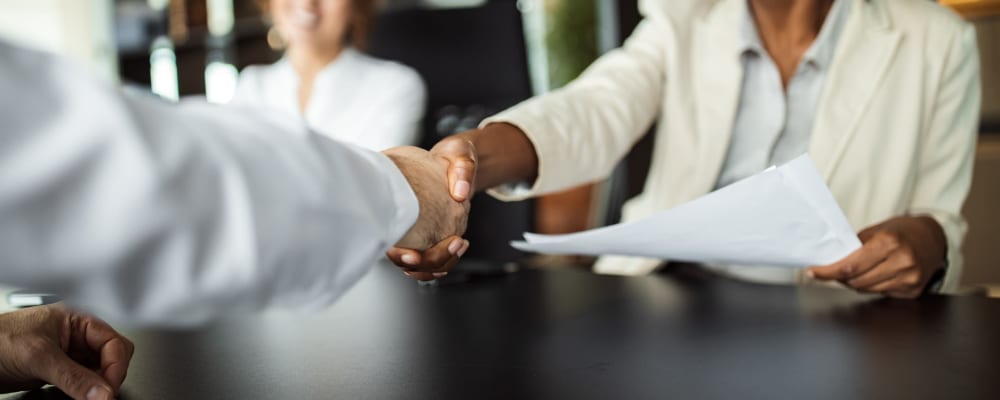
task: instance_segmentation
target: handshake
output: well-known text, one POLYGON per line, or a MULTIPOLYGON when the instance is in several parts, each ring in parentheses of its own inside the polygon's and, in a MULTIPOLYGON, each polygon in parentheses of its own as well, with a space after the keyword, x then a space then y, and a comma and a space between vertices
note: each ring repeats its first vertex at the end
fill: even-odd
POLYGON ((419 202, 419 216, 415 224, 395 246, 386 253, 387 257, 407 275, 421 281, 432 280, 446 275, 468 249, 469 242, 461 238, 466 229, 476 167, 476 160, 471 142, 456 138, 448 138, 430 151, 414 147, 398 147, 382 152, 392 160, 408 181, 419 202))

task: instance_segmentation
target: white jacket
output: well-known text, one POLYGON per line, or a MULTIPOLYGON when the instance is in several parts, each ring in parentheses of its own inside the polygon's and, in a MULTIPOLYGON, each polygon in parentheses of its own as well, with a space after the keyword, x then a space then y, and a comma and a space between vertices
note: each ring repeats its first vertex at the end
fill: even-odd
MULTIPOLYGON (((980 102, 979 62, 974 29, 952 12, 932 2, 913 0, 854 0, 819 105, 809 152, 854 228, 859 230, 900 214, 930 214, 941 224, 947 237, 950 263, 943 288, 947 291, 956 290, 962 267, 960 247, 967 226, 960 212, 970 184, 980 102)), ((741 0, 646 0, 640 4, 645 17, 623 47, 600 58, 579 78, 561 90, 527 101, 483 122, 509 122, 524 130, 538 151, 539 175, 530 191, 492 191, 500 198, 513 201, 604 178, 654 121, 658 121, 652 165, 643 193, 625 204, 624 220, 633 220, 680 204, 709 192, 717 181, 727 150, 741 87, 742 73, 738 44, 741 0)), ((661 260, 604 257, 595 268, 602 273, 641 274, 653 270, 661 260)))
POLYGON ((366 272, 384 251, 406 233, 418 216, 418 203, 405 178, 385 156, 311 134, 295 119, 271 118, 239 108, 196 103, 173 105, 152 97, 133 98, 80 72, 82 67, 38 53, 0 44, 0 283, 54 292, 102 317, 131 324, 190 324, 234 310, 258 309, 271 306, 320 307, 331 303, 366 272))

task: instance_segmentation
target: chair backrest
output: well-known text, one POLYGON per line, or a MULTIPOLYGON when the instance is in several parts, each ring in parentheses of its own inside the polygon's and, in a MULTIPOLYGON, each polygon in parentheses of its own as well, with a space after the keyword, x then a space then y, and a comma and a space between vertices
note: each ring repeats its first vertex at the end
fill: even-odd
POLYGON ((370 39, 370 52, 377 57, 399 61, 417 70, 426 82, 429 92, 427 117, 424 123, 425 144, 430 145, 453 130, 467 127, 466 121, 453 121, 448 117, 484 117, 531 96, 531 85, 526 56, 526 49, 520 12, 513 0, 492 0, 479 7, 448 9, 412 8, 388 11, 381 14, 370 39))
MULTIPOLYGON (((491 0, 479 7, 450 9, 411 8, 387 11, 381 15, 370 38, 370 53, 377 57, 398 61, 415 69, 422 75, 428 90, 427 112, 423 124, 423 146, 428 148, 445 136, 476 127, 482 119, 531 96, 531 84, 527 61, 527 53, 521 14, 513 0, 491 0)), ((533 218, 532 202, 502 203, 480 193, 474 199, 467 237, 473 244, 467 257, 499 261, 512 261, 524 255, 509 246, 507 241, 520 238, 522 232, 531 230, 533 218)))

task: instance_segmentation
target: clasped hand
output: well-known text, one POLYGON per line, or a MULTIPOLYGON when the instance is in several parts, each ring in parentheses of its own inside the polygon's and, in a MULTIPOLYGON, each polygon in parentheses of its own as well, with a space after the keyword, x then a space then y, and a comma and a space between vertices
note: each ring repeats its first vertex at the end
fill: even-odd
MULTIPOLYGON (((942 228, 933 218, 925 216, 899 216, 865 229, 858 234, 864 246, 836 263, 811 268, 807 271, 817 280, 838 281, 848 287, 861 292, 878 293, 901 298, 915 298, 923 293, 931 279, 944 268, 947 249, 946 239, 942 228)), ((480 166, 476 147, 463 133, 443 139, 430 152, 420 156, 434 161, 436 177, 435 186, 445 185, 444 190, 435 187, 432 194, 439 196, 450 191, 452 203, 464 205, 467 211, 469 199, 476 190, 477 170, 480 166)), ((423 248, 415 245, 408 249, 394 248, 387 253, 388 257, 405 271, 447 271, 457 262, 456 251, 448 252, 448 245, 463 252, 469 243, 455 244, 446 240, 424 252, 416 251, 423 248)), ((487 186, 503 181, 484 175, 477 177, 487 186)), ((432 279, 433 275, 428 273, 410 274, 417 279, 432 279)), ((436 197, 435 201, 447 203, 436 197)))
POLYGON ((860 231, 859 237, 863 243, 862 247, 838 262, 825 266, 810 268, 808 273, 817 280, 837 281, 860 292, 873 293, 880 293, 899 298, 914 298, 920 296, 925 290, 930 279, 945 266, 947 246, 942 228, 933 218, 925 216, 900 216, 860 231))
POLYGON ((459 237, 465 232, 470 205, 471 179, 462 184, 456 185, 457 176, 455 163, 449 159, 415 147, 397 147, 383 152, 393 161, 409 182, 419 201, 420 209, 418 220, 406 235, 386 255, 409 276, 419 280, 431 280, 445 275, 468 249, 469 243, 459 237), (465 188, 460 196, 450 189, 456 187, 465 188))

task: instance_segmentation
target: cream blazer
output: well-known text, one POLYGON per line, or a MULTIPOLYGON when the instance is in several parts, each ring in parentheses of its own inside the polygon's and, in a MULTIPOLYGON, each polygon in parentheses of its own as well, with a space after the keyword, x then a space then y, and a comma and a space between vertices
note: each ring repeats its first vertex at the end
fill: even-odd
MULTIPOLYGON (((817 112, 809 152, 853 227, 858 230, 901 214, 927 214, 938 220, 947 235, 949 266, 944 285, 945 291, 956 291, 962 269, 960 246, 967 226, 960 212, 970 186, 980 103, 979 61, 974 28, 950 11, 932 2, 915 0, 841 0, 854 2, 837 48, 817 112)), ((683 203, 712 191, 727 153, 742 82, 739 42, 740 12, 745 0, 648 0, 639 4, 645 18, 622 47, 601 57, 579 78, 561 90, 528 100, 483 122, 510 122, 524 131, 536 147, 539 163, 539 176, 529 189, 496 188, 490 193, 504 200, 518 200, 605 178, 641 136, 657 121, 654 155, 643 193, 625 204, 623 218, 631 221, 683 203)), ((605 256, 595 266, 599 273, 646 274, 663 261, 605 256)))

